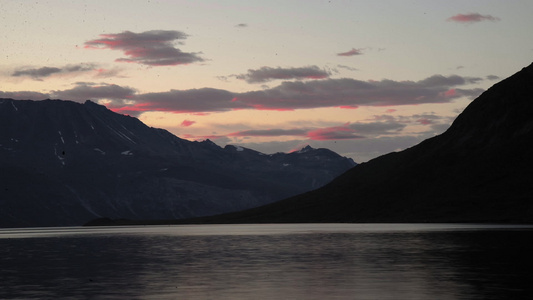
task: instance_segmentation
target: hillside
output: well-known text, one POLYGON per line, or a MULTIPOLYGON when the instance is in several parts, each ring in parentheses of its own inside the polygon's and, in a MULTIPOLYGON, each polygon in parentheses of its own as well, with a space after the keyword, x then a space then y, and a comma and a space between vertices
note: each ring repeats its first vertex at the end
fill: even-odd
POLYGON ((250 223, 273 222, 500 222, 533 223, 533 64, 510 77, 496 84, 473 101, 456 119, 446 132, 403 151, 387 154, 357 166, 322 188, 272 204, 242 212, 208 218, 189 220, 194 223, 250 223))
POLYGON ((222 149, 211 141, 193 142, 181 139, 162 129, 151 128, 135 118, 115 113, 89 100, 83 104, 69 101, 55 100, 32 101, 26 100, 0 99, 0 227, 80 225, 92 219, 104 217, 116 219, 177 219, 216 214, 244 209, 266 204, 322 186, 355 165, 353 161, 326 149, 315 149, 308 147, 293 153, 264 154, 250 149, 229 145, 222 149))

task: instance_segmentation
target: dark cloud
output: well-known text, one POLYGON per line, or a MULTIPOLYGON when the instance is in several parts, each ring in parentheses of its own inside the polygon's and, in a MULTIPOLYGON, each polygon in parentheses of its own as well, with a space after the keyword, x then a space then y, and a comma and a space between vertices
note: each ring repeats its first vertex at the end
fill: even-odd
POLYGON ((189 112, 210 112, 225 111, 242 108, 240 104, 232 101, 234 95, 230 92, 224 90, 209 88, 200 88, 202 89, 179 90, 171 90, 167 92, 148 93, 135 95, 133 103, 124 105, 121 101, 112 104, 115 111, 132 115, 139 114, 146 111, 163 111, 180 113, 189 112))
POLYGON ((236 27, 243 28, 244 27, 248 27, 248 24, 244 23, 240 23, 234 26, 236 27))
POLYGON ((449 86, 453 86, 469 84, 474 84, 478 83, 484 79, 477 77, 464 77, 456 75, 452 75, 447 77, 442 75, 434 75, 418 82, 422 85, 429 87, 436 87, 443 86, 441 87, 449 86))
POLYGON ((34 78, 46 77, 52 75, 52 74, 61 72, 61 68, 49 67, 40 67, 42 68, 25 69, 17 70, 10 75, 14 77, 26 76, 34 78))
POLYGON ((477 84, 485 79, 478 77, 464 77, 465 83, 470 84, 477 84))
POLYGON ((249 83, 261 83, 280 79, 284 80, 297 79, 322 79, 330 77, 330 72, 323 70, 316 66, 305 66, 307 67, 295 68, 285 68, 277 67, 279 68, 263 67, 257 70, 249 69, 247 74, 234 75, 236 78, 244 80, 249 83))
POLYGON ((468 89, 464 89, 456 88, 456 89, 449 90, 454 93, 452 94, 457 97, 465 96, 470 98, 474 98, 478 96, 486 90, 480 88, 468 89))
POLYGON ((94 83, 78 82, 74 88, 66 90, 52 92, 53 97, 60 99, 67 100, 80 101, 82 102, 89 99, 91 100, 104 99, 119 101, 120 102, 124 100, 131 99, 135 95, 136 91, 135 89, 128 87, 124 87, 113 84, 106 84, 104 83, 100 84, 94 83))
POLYGON ((501 79, 500 78, 500 77, 495 75, 490 75, 486 76, 487 81, 488 80, 492 80, 490 81, 495 80, 501 79))
POLYGON ((447 103, 464 96, 473 97, 480 95, 484 90, 479 88, 469 89, 458 87, 469 84, 476 83, 481 79, 468 77, 435 75, 419 81, 395 81, 386 79, 379 81, 362 81, 348 78, 290 82, 286 81, 275 87, 243 93, 235 93, 225 90, 210 88, 205 88, 185 90, 172 90, 165 92, 158 92, 139 94, 135 89, 112 84, 101 84, 82 82, 77 83, 74 88, 60 91, 53 91, 53 97, 69 100, 82 101, 89 99, 106 99, 108 107, 118 112, 136 115, 146 111, 164 111, 182 113, 199 113, 218 112, 242 109, 275 110, 290 110, 329 107, 354 108, 361 106, 384 106, 413 105, 429 103, 447 103))
POLYGON ((103 68, 99 68, 95 70, 97 72, 96 73, 95 77, 102 78, 108 78, 112 77, 115 78, 119 77, 122 78, 127 77, 119 74, 123 71, 121 69, 117 68, 107 69, 103 68))
POLYGON ((362 55, 362 49, 358 49, 352 48, 352 49, 346 52, 338 53, 337 52, 337 56, 349 56, 362 55))
POLYGON ((46 99, 51 98, 49 94, 42 93, 31 91, 11 91, 13 92, 0 91, 0 98, 8 98, 20 100, 42 100, 46 99))
POLYGON ((489 15, 482 15, 478 13, 470 13, 468 14, 458 14, 447 19, 447 21, 462 23, 473 23, 485 21, 499 21, 500 19, 496 17, 489 15))
POLYGON ((77 65, 68 65, 63 67, 62 70, 63 73, 79 72, 83 72, 95 70, 96 65, 92 64, 81 64, 77 65))
POLYGON ((10 76, 17 77, 30 77, 34 79, 40 79, 44 77, 48 77, 55 74, 65 74, 81 72, 85 72, 95 70, 96 65, 92 64, 79 64, 77 65, 67 65, 60 68, 56 67, 47 67, 47 66, 39 68, 22 68, 14 71, 10 76))
POLYGON ((236 94, 234 101, 241 103, 243 107, 251 107, 256 109, 275 110, 288 110, 325 107, 348 107, 352 108, 360 106, 383 106, 408 105, 430 103, 447 103, 458 97, 465 96, 479 95, 483 90, 479 89, 458 89, 453 87, 476 82, 477 80, 454 75, 446 77, 441 75, 435 75, 420 81, 395 81, 386 79, 379 81, 362 81, 348 78, 338 79, 332 79, 304 82, 284 82, 278 86, 268 89, 236 94))
MULTIPOLYGON (((440 116, 433 113, 424 113, 422 114, 416 114, 408 116, 402 115, 404 116, 382 115, 375 115, 373 119, 376 120, 385 121, 383 123, 391 126, 397 126, 397 130, 403 129, 402 124, 403 126, 412 125, 425 125, 438 126, 442 124, 449 126, 453 120, 453 118, 446 116, 440 116)), ((392 130, 396 128, 391 127, 391 132, 389 133, 393 133, 392 130)))
POLYGON ((183 52, 179 49, 175 47, 173 43, 178 40, 184 40, 189 36, 184 33, 179 31, 171 30, 167 31, 163 30, 153 30, 140 33, 125 31, 121 33, 111 34, 103 34, 97 39, 85 42, 85 48, 96 49, 104 49, 121 50, 128 58, 120 58, 115 61, 137 63, 153 66, 160 66, 179 65, 205 61, 196 53, 191 53, 183 52))
POLYGON ((346 69, 352 71, 357 71, 358 69, 348 66, 338 64, 337 67, 340 68, 346 69))
MULTIPOLYGON (((215 78, 218 78, 216 79, 226 82, 230 81, 228 79, 229 76, 215 76, 215 78)), ((236 78, 238 75, 235 75, 236 78)))

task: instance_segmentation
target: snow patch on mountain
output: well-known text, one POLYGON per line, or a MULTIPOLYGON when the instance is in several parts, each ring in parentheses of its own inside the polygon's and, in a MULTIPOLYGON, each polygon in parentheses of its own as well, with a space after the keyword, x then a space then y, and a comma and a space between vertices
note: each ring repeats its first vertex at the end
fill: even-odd
POLYGON ((103 155, 105 155, 107 153, 98 148, 94 148, 94 150, 102 154, 103 155))
POLYGON ((61 131, 58 131, 58 133, 63 144, 65 144, 64 138, 63 137, 61 131))
POLYGON ((303 148, 296 152, 299 153, 301 154, 302 153, 310 152, 308 151, 314 150, 311 146, 307 145, 307 146, 303 148))

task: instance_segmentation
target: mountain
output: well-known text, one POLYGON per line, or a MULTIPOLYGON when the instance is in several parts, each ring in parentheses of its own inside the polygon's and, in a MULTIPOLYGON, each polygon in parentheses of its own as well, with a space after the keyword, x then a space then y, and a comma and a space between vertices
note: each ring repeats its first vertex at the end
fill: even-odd
POLYGON ((34 101, 26 100, 0 99, 0 227, 80 225, 92 219, 104 217, 116 219, 175 219, 216 214, 259 206, 320 187, 355 165, 353 161, 326 149, 315 149, 308 147, 293 153, 264 154, 247 148, 229 145, 222 148, 210 141, 194 142, 181 139, 162 129, 148 127, 136 118, 118 114, 88 100, 83 104, 69 101, 53 100, 34 101))
POLYGON ((446 132, 403 151, 388 154, 358 165, 322 188, 265 206, 241 212, 208 218, 195 219, 189 222, 224 223, 295 222, 500 222, 533 223, 533 64, 510 77, 496 84, 473 101, 456 119, 446 132))

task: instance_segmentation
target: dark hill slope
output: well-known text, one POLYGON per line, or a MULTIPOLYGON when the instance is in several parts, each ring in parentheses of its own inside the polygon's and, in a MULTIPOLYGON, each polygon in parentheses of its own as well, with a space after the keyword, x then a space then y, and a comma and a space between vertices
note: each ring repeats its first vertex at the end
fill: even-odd
POLYGON ((83 104, 58 100, 31 101, 7 99, 0 99, 0 227, 80 225, 99 217, 138 219, 176 219, 215 214, 245 209, 265 204, 320 187, 355 165, 353 161, 326 149, 305 148, 295 153, 280 153, 269 155, 245 148, 233 146, 220 147, 210 141, 194 142, 181 139, 164 130, 147 126, 137 119, 112 112, 105 107, 88 101, 83 104))
POLYGON ((239 223, 254 222, 519 222, 533 223, 533 64, 495 85, 478 97, 456 119, 446 132, 403 151, 385 155, 357 166, 322 188, 259 208, 231 214, 194 220, 200 222, 239 223))

